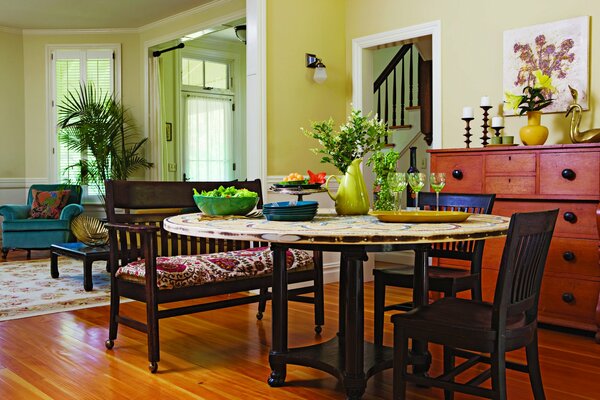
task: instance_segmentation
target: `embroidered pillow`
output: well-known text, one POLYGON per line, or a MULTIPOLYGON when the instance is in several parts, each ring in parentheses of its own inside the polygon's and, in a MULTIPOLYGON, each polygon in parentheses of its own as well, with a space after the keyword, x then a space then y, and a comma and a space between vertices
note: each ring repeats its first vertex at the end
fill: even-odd
POLYGON ((30 217, 34 219, 58 219, 62 210, 67 204, 70 194, 70 190, 48 191, 39 191, 35 189, 32 189, 32 195, 33 199, 31 208, 30 217))

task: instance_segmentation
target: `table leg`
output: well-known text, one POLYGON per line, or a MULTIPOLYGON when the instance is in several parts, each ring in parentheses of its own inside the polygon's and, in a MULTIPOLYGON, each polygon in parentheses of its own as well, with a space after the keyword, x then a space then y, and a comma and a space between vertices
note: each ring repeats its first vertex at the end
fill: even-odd
POLYGON ((84 260, 83 272, 84 282, 84 290, 86 291, 90 291, 93 289, 92 274, 92 267, 93 261, 90 260, 86 258, 84 260))
MULTIPOLYGON (((414 282, 413 289, 413 306, 417 307, 428 304, 429 300, 428 285, 428 273, 429 267, 427 253, 428 244, 426 246, 415 248, 414 282)), ((413 340, 412 343, 411 357, 414 363, 413 371, 416 373, 427 373, 431 362, 431 358, 427 348, 427 342, 419 340, 413 340)))
POLYGON ((343 375, 344 381, 344 385, 348 399, 360 399, 365 391, 366 385, 366 379, 364 369, 364 306, 363 261, 367 261, 367 254, 363 251, 358 252, 346 252, 342 258, 346 264, 340 266, 346 270, 345 319, 345 331, 344 335, 345 357, 345 365, 343 375))
POLYGON ((58 254, 51 252, 51 258, 50 269, 51 277, 55 279, 59 277, 58 264, 58 254))
POLYGON ((272 371, 268 380, 268 384, 273 387, 281 386, 284 384, 286 375, 286 361, 279 355, 285 355, 288 350, 288 346, 287 342, 288 336, 288 309, 287 286, 286 253, 287 248, 273 244, 272 243, 271 248, 273 252, 273 260, 274 264, 273 269, 272 296, 272 348, 269 355, 269 361, 272 371))
POLYGON ((338 331, 337 336, 343 339, 345 330, 346 296, 346 290, 347 272, 346 259, 343 252, 340 257, 339 280, 339 286, 338 303, 339 307, 338 318, 338 331))

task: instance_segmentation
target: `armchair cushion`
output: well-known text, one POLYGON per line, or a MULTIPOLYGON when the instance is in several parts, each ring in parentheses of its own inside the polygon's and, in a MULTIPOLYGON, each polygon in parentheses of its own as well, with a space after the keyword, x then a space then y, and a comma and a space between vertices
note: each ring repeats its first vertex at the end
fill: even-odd
MULTIPOLYGON (((271 251, 267 246, 249 249, 209 254, 190 256, 157 257, 157 285, 159 289, 170 289, 219 282, 227 280, 248 278, 272 273, 273 265, 271 251)), ((312 253, 303 250, 289 249, 286 255, 287 270, 294 270, 309 269, 314 267, 312 253)), ((146 268, 144 260, 138 260, 119 268, 116 273, 117 278, 144 284, 146 268)))
POLYGON ((66 206, 70 196, 71 190, 45 191, 40 191, 32 188, 32 195, 33 201, 31 207, 30 217, 34 219, 59 219, 62 209, 66 206))

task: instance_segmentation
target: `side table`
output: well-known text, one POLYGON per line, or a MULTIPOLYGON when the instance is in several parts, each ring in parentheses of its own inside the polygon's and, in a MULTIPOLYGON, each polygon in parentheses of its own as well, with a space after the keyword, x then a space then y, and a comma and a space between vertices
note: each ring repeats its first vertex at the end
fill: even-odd
POLYGON ((51 259, 50 270, 52 278, 59 278, 58 263, 58 256, 61 255, 83 261, 84 291, 90 291, 93 289, 92 276, 92 265, 94 261, 103 260, 108 262, 106 268, 108 272, 110 272, 109 257, 109 245, 97 246, 89 246, 80 242, 71 242, 73 243, 51 244, 51 259))

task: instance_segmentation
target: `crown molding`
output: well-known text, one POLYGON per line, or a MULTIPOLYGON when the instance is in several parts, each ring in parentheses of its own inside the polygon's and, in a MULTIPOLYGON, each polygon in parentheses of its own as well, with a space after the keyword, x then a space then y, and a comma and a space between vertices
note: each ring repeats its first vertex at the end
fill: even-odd
POLYGON ((16 28, 0 26, 0 32, 15 34, 22 34, 22 30, 18 28, 16 28))
POLYGON ((100 29, 23 29, 23 35, 86 35, 109 34, 135 34, 139 33, 139 28, 104 28, 100 29))
POLYGON ((226 4, 231 2, 233 0, 216 0, 209 3, 204 4, 168 17, 165 18, 140 27, 137 31, 140 33, 153 29, 162 25, 167 24, 182 18, 199 13, 201 13, 213 8, 222 6, 226 4))

